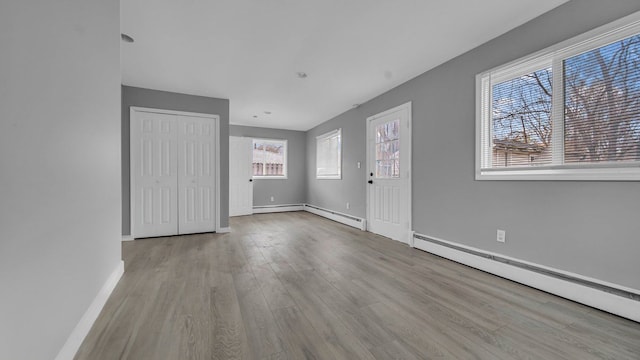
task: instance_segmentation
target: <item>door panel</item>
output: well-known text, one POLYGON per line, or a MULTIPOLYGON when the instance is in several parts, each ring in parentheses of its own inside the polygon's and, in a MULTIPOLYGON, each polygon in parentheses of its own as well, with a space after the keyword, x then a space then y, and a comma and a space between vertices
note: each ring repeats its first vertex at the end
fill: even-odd
POLYGON ((367 130, 368 172, 369 177, 368 198, 368 217, 367 226, 369 231, 398 240, 405 242, 409 241, 410 225, 410 173, 409 169, 410 159, 410 107, 404 105, 384 113, 368 118, 367 130))
POLYGON ((213 209, 213 205, 211 199, 214 197, 210 188, 203 187, 201 189, 202 193, 200 197, 202 200, 202 219, 205 221, 212 221, 214 220, 211 209, 213 209))
POLYGON ((179 219, 178 230, 179 234, 184 234, 215 231, 215 173, 213 161, 215 157, 215 137, 212 119, 187 116, 179 116, 178 121, 178 157, 179 161, 178 180, 179 194, 178 209, 179 219))
POLYGON ((131 195, 135 210, 132 216, 132 235, 136 238, 177 234, 177 213, 175 209, 177 196, 177 147, 175 117, 171 115, 153 113, 137 112, 135 117, 131 118, 131 158, 132 180, 131 195))
POLYGON ((230 146, 229 181, 229 199, 230 206, 229 215, 234 216, 247 215, 252 214, 253 210, 252 153, 252 139, 248 138, 231 136, 229 142, 230 146))

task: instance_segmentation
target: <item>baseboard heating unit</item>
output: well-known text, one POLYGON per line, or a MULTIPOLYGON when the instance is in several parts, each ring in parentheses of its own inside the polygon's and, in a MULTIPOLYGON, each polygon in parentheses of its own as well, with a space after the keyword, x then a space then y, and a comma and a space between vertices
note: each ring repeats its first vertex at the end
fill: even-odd
POLYGON ((366 230, 366 220, 362 218, 357 217, 330 210, 321 208, 313 205, 305 204, 304 206, 304 210, 311 213, 351 226, 357 228, 361 230, 366 230))
POLYGON ((640 291, 615 284, 552 268, 458 244, 420 234, 414 234, 414 247, 465 265, 547 292, 633 320, 640 322, 640 291))
POLYGON ((253 206, 253 214, 266 213, 284 212, 297 211, 304 211, 304 204, 284 204, 280 205, 253 206))

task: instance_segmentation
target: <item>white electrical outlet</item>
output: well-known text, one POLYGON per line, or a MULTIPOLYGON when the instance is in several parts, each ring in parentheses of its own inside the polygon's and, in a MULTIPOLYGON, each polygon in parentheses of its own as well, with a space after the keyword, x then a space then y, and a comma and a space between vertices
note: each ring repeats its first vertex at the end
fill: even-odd
POLYGON ((346 204, 346 209, 350 209, 350 204, 348 201, 346 204))
POLYGON ((357 168, 360 169, 361 167, 361 162, 358 161, 357 164, 357 168))
POLYGON ((270 199, 271 202, 274 202, 275 200, 274 196, 271 196, 270 199))
POLYGON ((506 232, 507 231, 498 229, 497 232, 497 239, 495 239, 499 242, 504 243, 506 242, 506 232))

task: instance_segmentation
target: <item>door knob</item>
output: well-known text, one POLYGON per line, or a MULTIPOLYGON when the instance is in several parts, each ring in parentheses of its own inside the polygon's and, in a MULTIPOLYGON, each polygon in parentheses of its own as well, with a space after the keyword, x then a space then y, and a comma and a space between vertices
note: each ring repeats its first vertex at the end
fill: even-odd
POLYGON ((253 182, 253 179, 249 179, 249 182, 253 182))
POLYGON ((368 180, 369 185, 370 184, 373 184, 373 180, 368 180))

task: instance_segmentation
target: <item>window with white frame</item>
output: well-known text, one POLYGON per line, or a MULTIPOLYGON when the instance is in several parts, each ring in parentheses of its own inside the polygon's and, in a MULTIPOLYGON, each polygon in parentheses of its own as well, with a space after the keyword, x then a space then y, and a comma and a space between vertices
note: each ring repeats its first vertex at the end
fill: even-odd
POLYGON ((640 13, 631 16, 507 65, 477 75, 477 118, 476 179, 517 180, 640 180, 640 13))
POLYGON ((253 153, 252 157, 253 175, 254 178, 274 179, 279 179, 287 178, 287 140, 259 139, 253 139, 253 153))
POLYGON ((341 179, 341 148, 342 144, 341 139, 341 129, 337 129, 316 137, 316 177, 319 179, 341 179))

